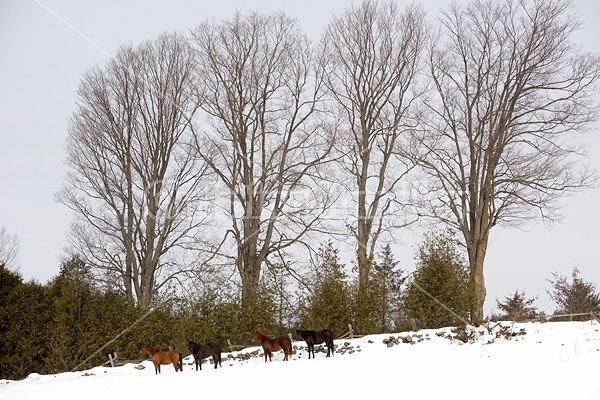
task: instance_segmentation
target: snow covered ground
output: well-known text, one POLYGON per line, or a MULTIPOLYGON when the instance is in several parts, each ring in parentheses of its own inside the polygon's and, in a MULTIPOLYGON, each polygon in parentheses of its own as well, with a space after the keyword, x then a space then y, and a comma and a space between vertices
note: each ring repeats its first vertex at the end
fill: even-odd
MULTIPOLYGON (((468 328, 470 340, 466 343, 456 337, 451 328, 369 336, 351 340, 336 340, 337 351, 334 358, 326 358, 319 352, 316 359, 308 360, 306 351, 298 349, 290 362, 282 362, 283 354, 279 351, 269 364, 259 357, 242 360, 223 354, 223 367, 215 370, 212 365, 204 364, 202 371, 195 371, 190 355, 185 360, 183 373, 174 371, 173 366, 163 366, 161 375, 156 376, 151 361, 143 361, 144 369, 136 369, 135 363, 116 368, 98 367, 89 370, 49 375, 33 374, 21 381, 0 381, 0 399, 43 399, 80 400, 103 399, 216 398, 235 399, 294 398, 366 399, 387 398, 430 399, 600 399, 600 385, 597 379, 600 362, 600 325, 595 321, 582 322, 556 322, 515 324, 505 323, 489 332, 484 328, 468 328), (397 343, 386 344, 391 335, 397 343), (413 344, 403 342, 409 335, 413 344)), ((238 353, 246 354, 258 348, 248 348, 238 353)), ((299 348, 305 344, 295 340, 294 345, 299 348)))

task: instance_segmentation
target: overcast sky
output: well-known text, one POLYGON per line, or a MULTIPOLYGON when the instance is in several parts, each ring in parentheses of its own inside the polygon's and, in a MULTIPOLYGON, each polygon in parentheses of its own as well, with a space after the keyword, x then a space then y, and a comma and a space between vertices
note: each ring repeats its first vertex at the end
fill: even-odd
MULTIPOLYGON (((43 284, 58 273, 71 214, 66 207, 54 201, 54 195, 60 188, 65 171, 64 163, 67 120, 74 110, 75 94, 82 74, 94 64, 103 65, 121 44, 154 38, 164 31, 178 31, 186 34, 205 18, 229 19, 236 10, 283 11, 298 19, 305 32, 316 41, 333 13, 341 13, 352 2, 341 0, 298 0, 138 1, 104 0, 96 1, 18 0, 0 0, 0 225, 20 238, 20 272, 26 280, 35 279, 43 284)), ((484 270, 488 294, 485 309, 486 315, 495 310, 496 300, 523 289, 529 297, 538 296, 537 307, 550 313, 555 309, 546 292, 553 272, 569 276, 576 265, 583 278, 592 282, 600 289, 600 189, 592 189, 563 200, 563 221, 556 226, 527 225, 522 230, 494 228, 484 270)), ((575 38, 585 49, 600 53, 600 0, 574 0, 575 11, 580 14, 583 28, 575 38)), ((414 269, 414 245, 423 239, 410 232, 398 233, 400 245, 396 247, 396 258, 404 270, 414 269)), ((589 145, 589 157, 593 166, 600 170, 600 124, 584 139, 589 145)), ((432 19, 449 1, 429 0, 422 3, 432 19)))

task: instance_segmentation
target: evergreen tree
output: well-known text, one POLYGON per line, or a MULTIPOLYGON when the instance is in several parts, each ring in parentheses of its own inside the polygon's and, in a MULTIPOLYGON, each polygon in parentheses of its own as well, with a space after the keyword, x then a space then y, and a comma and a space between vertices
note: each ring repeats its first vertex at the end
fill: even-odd
POLYGON ((347 329, 347 324, 352 322, 352 297, 347 275, 344 269, 344 265, 340 263, 338 251, 330 241, 321 245, 314 261, 311 265, 311 277, 309 287, 309 293, 301 297, 300 312, 300 326, 304 329, 331 329, 335 336, 343 334, 347 329))
POLYGON ((465 261, 450 233, 431 233, 426 236, 424 242, 420 245, 417 257, 416 269, 412 275, 412 280, 408 283, 407 288, 402 297, 402 303, 404 323, 403 328, 436 328, 460 324, 469 319, 469 300, 467 286, 469 278, 469 271, 465 261))
POLYGON ((121 356, 132 352, 123 350, 129 347, 118 341, 114 346, 104 352, 100 352, 85 365, 79 365, 111 340, 121 331, 131 324, 131 315, 125 297, 112 292, 100 290, 94 286, 90 267, 80 257, 74 257, 61 264, 59 275, 53 279, 49 285, 53 312, 46 339, 51 345, 45 360, 46 367, 50 372, 55 373, 67 371, 79 366, 82 368, 100 364, 106 362, 106 354, 118 350, 121 356))
MULTIPOLYGON (((557 273, 552 274, 554 279, 549 281, 554 289, 547 291, 553 301, 558 305, 555 314, 576 314, 593 312, 600 309, 600 296, 595 291, 595 285, 587 281, 580 277, 580 271, 575 266, 571 276, 572 280, 569 284, 567 277, 561 275, 557 273)), ((586 320, 586 316, 569 317, 573 320, 586 320)))
POLYGON ((537 299, 527 299, 524 290, 520 292, 516 290, 512 297, 505 297, 504 302, 497 301, 498 308, 505 313, 508 319, 514 321, 522 321, 529 317, 535 316, 537 307, 533 306, 533 302, 537 299))
POLYGON ((371 334, 395 331, 399 305, 401 287, 406 278, 403 271, 396 268, 398 262, 394 260, 390 244, 387 244, 381 253, 382 261, 373 263, 373 268, 366 291, 359 292, 357 281, 355 290, 356 296, 355 309, 356 321, 355 330, 362 334, 371 334))
POLYGON ((23 379, 32 372, 45 373, 44 357, 48 350, 47 331, 48 323, 51 310, 48 300, 48 294, 44 287, 34 281, 24 283, 20 274, 9 270, 1 264, 0 272, 0 379, 23 379))
POLYGON ((407 278, 404 274, 403 270, 397 268, 398 261, 395 261, 391 250, 391 246, 388 243, 384 248, 381 254, 382 258, 381 262, 374 265, 374 281, 378 282, 381 288, 380 304, 381 304, 379 317, 380 321, 380 332, 386 332, 395 330, 398 316, 402 286, 407 278))

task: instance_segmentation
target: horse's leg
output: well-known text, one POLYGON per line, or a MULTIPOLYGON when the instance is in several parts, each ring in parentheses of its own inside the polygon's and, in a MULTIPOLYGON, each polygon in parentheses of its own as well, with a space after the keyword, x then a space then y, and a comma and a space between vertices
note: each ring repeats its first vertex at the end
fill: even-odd
POLYGON ((285 346, 287 347, 283 349, 283 350, 285 354, 284 361, 289 361, 290 358, 292 354, 293 349, 292 351, 291 341, 290 344, 285 346))
POLYGON ((214 364, 214 369, 217 369, 218 357, 216 352, 213 352, 212 356, 214 364))

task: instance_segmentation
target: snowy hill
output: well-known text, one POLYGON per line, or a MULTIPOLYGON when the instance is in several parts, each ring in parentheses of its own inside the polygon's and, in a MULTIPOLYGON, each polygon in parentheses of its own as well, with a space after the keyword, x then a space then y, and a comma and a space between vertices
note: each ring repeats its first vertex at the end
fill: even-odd
POLYGON ((161 375, 155 375, 151 361, 143 361, 144 369, 137 369, 135 363, 115 368, 97 367, 89 370, 53 375, 32 375, 21 381, 0 381, 0 399, 73 399, 77 400, 100 399, 211 398, 301 398, 308 397, 344 399, 401 398, 420 399, 562 399, 566 398, 600 399, 600 387, 596 380, 600 357, 600 325, 594 321, 582 322, 558 322, 514 324, 504 323, 491 329, 469 327, 465 333, 449 328, 396 334, 373 335, 351 340, 336 340, 336 355, 331 359, 318 352, 316 360, 308 360, 303 341, 294 341, 297 350, 291 362, 282 362, 282 352, 275 354, 272 362, 265 364, 258 347, 223 355, 223 367, 215 370, 212 365, 204 364, 202 371, 194 371, 192 356, 185 357, 183 372, 175 372, 172 366, 163 366, 161 375))

